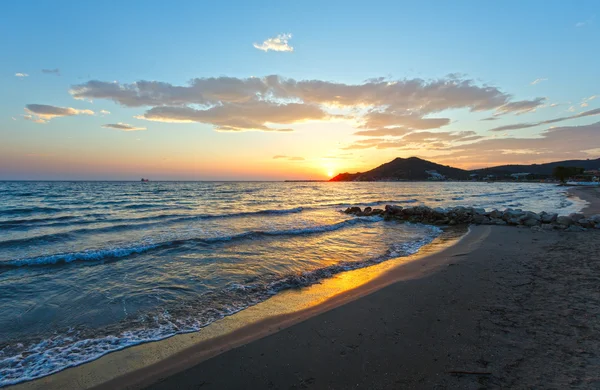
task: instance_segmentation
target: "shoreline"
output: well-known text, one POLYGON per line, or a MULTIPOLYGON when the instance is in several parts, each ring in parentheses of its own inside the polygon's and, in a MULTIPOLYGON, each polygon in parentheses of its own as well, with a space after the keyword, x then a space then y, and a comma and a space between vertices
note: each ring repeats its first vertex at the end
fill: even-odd
MULTIPOLYGON (((471 227, 469 233, 459 238, 437 239, 414 255, 384 262, 374 266, 342 273, 330 279, 323 280, 321 284, 298 290, 288 290, 252 307, 213 323, 197 332, 176 335, 163 340, 141 344, 108 354, 96 360, 41 378, 11 386, 10 389, 95 388, 99 389, 126 388, 143 388, 166 378, 174 380, 187 371, 192 370, 223 354, 233 353, 236 349, 274 336, 283 330, 300 326, 304 323, 384 290, 400 282, 423 280, 445 270, 443 266, 452 261, 468 261, 477 247, 488 242, 487 237, 499 228, 487 226, 471 227), (357 278, 349 288, 346 279, 351 278, 357 278), (329 286, 333 284, 335 293, 328 292, 329 286), (293 303, 291 308, 288 304, 290 298, 293 303)), ((579 191, 575 187, 568 192, 588 202, 588 206, 583 209, 586 214, 596 214, 600 209, 600 194, 591 193, 589 187, 579 191)), ((531 234, 529 230, 512 228, 508 228, 531 234)), ((171 382, 173 386, 179 387, 178 383, 171 382)))
POLYGON ((569 194, 575 196, 588 203, 581 211, 585 216, 600 214, 600 187, 596 186, 574 186, 576 187, 571 187, 568 191, 569 194))
MULTIPOLYGON (((466 228, 450 228, 413 255, 393 259, 368 267, 342 272, 311 286, 283 291, 269 299, 212 323, 198 331, 175 335, 165 339, 136 345, 112 352, 92 361, 68 368, 47 376, 12 385, 6 388, 18 390, 42 389, 137 388, 141 386, 128 383, 131 378, 136 378, 146 369, 153 375, 166 369, 172 374, 186 368, 188 364, 195 364, 231 349, 276 332, 316 315, 368 294, 398 280, 415 277, 428 272, 435 272, 442 258, 436 256, 459 245, 471 236, 466 228), (402 276, 402 269, 407 272, 402 276)), ((144 386, 153 381, 143 381, 144 386)))
MULTIPOLYGON (((290 327, 203 361, 173 375, 159 376, 149 389, 194 388, 376 388, 596 388, 600 386, 598 355, 600 351, 600 299, 597 288, 600 278, 600 232, 596 230, 574 233, 558 231, 538 232, 528 229, 503 226, 477 226, 472 232, 488 231, 470 247, 465 240, 452 248, 465 247, 446 259, 446 266, 421 277, 392 283, 369 294, 309 318, 290 327), (586 245, 573 251, 573 238, 586 241, 586 245)), ((115 381, 112 388, 139 388, 131 382, 115 381)))

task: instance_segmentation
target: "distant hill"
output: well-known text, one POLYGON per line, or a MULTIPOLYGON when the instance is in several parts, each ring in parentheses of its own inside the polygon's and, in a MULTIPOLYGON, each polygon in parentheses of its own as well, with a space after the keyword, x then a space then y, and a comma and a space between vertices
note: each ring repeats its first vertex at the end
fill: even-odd
POLYGON ((599 159, 587 160, 569 160, 542 164, 522 165, 506 165, 474 170, 470 172, 486 175, 490 174, 501 175, 509 175, 515 173, 530 173, 536 175, 544 175, 551 176, 554 168, 558 166, 573 167, 578 167, 583 168, 586 170, 600 169, 600 157, 599 159))
POLYGON ((528 173, 539 176, 551 176, 554 168, 558 166, 576 167, 580 167, 588 170, 600 168, 600 159, 590 160, 571 160, 547 163, 543 164, 521 165, 507 165, 473 170, 469 171, 439 164, 415 157, 408 158, 397 158, 374 169, 360 173, 341 173, 329 180, 332 181, 377 181, 426 180, 431 179, 433 175, 427 171, 431 172, 434 171, 448 179, 459 180, 464 180, 469 179, 471 174, 477 173, 481 176, 486 176, 492 174, 500 177, 516 173, 528 173))
POLYGON ((464 170, 438 164, 415 157, 408 158, 397 158, 392 161, 366 172, 360 173, 343 173, 334 177, 329 181, 387 181, 410 180, 427 180, 431 175, 425 171, 434 171, 450 179, 467 179, 469 176, 469 172, 464 170))

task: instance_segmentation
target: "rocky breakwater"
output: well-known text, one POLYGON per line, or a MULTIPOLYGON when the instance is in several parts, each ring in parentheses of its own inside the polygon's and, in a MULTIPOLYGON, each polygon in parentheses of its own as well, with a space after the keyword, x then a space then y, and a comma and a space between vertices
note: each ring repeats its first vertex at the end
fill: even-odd
POLYGON ((520 209, 507 209, 503 211, 497 210, 487 211, 482 208, 463 207, 445 208, 432 208, 425 206, 404 207, 386 204, 385 209, 352 207, 347 208, 344 213, 360 216, 381 216, 388 220, 398 220, 437 225, 454 225, 467 224, 490 225, 506 225, 528 227, 534 230, 550 230, 583 231, 590 229, 600 229, 600 214, 588 217, 578 213, 574 213, 567 216, 559 216, 555 213, 524 211, 520 209))

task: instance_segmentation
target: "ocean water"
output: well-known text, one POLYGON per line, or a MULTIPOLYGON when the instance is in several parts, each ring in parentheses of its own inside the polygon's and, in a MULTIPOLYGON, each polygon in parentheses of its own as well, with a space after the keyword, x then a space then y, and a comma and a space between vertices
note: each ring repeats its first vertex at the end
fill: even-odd
POLYGON ((397 257, 413 254, 442 232, 438 227, 384 221, 378 217, 356 217, 339 212, 349 205, 427 205, 433 207, 465 206, 504 209, 509 207, 535 211, 553 211, 563 214, 579 211, 581 203, 566 197, 564 188, 546 184, 514 183, 334 183, 181 182, 0 182, 0 387, 43 376, 129 346, 198 330, 214 321, 265 300, 283 290, 311 285, 340 272, 368 266, 397 257))

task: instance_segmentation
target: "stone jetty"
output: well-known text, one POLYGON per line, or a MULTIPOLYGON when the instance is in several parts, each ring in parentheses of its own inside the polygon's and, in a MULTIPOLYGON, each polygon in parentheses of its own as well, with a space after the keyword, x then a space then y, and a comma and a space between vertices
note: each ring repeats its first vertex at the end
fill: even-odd
POLYGON ((386 205, 384 209, 366 207, 362 209, 358 207, 350 207, 343 211, 348 214, 359 216, 381 216, 388 220, 398 220, 437 225, 455 225, 466 224, 489 225, 506 225, 528 227, 534 230, 550 230, 583 231, 590 229, 600 229, 600 214, 587 217, 579 213, 574 213, 567 216, 559 216, 555 213, 524 211, 520 209, 493 210, 487 211, 482 208, 463 207, 443 208, 432 208, 425 206, 403 207, 395 205, 386 205))

